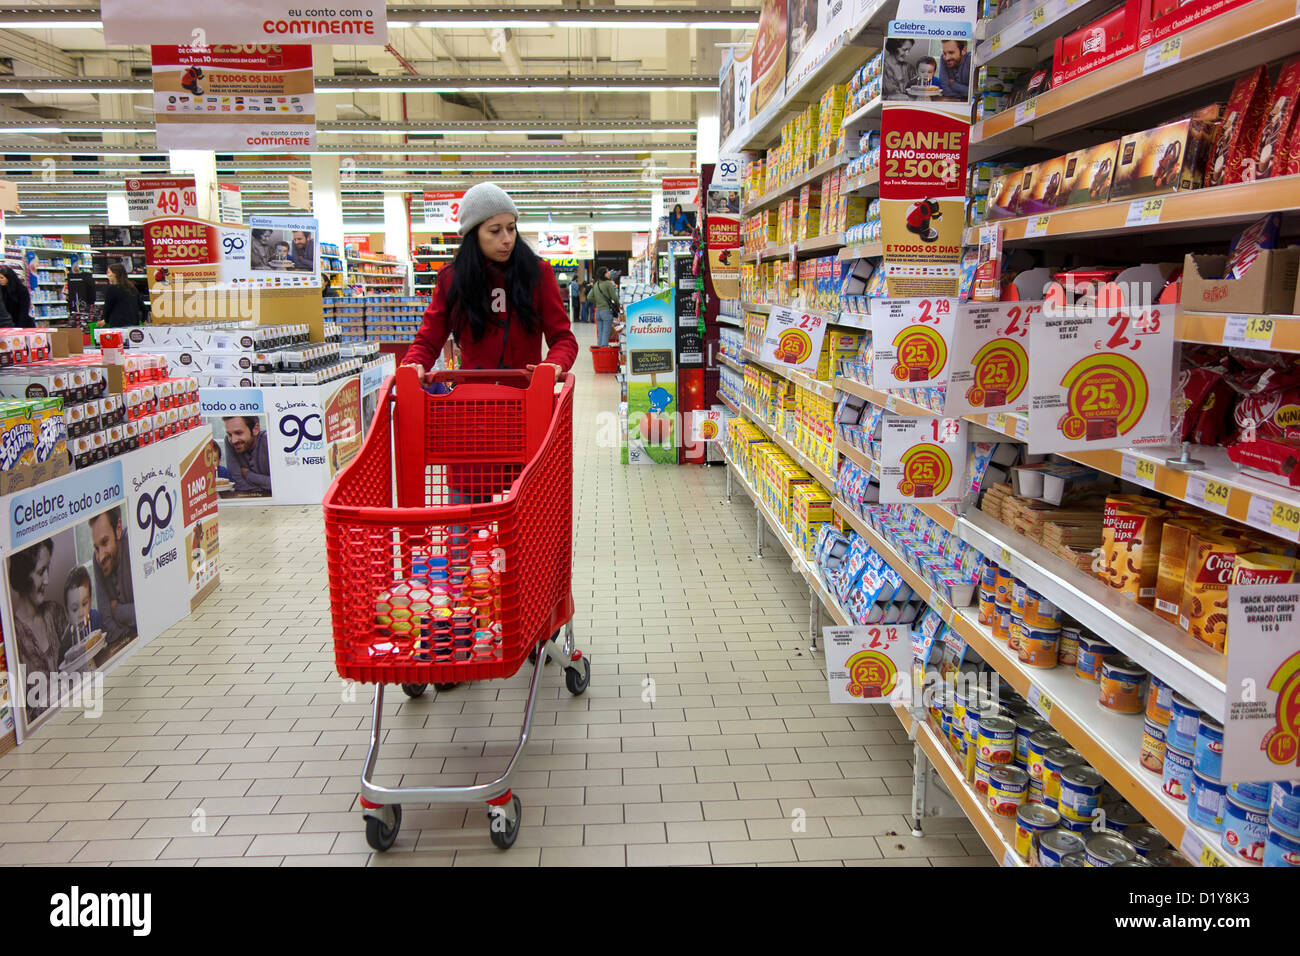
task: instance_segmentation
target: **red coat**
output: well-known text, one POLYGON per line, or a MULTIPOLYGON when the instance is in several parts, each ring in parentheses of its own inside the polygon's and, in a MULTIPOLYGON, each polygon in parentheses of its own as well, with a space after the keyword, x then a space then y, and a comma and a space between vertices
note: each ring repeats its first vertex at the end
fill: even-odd
MULTIPOLYGON (((507 302, 507 317, 510 327, 508 340, 503 339, 504 327, 489 327, 480 341, 475 342, 467 329, 459 339, 463 369, 520 369, 543 362, 542 341, 543 335, 549 348, 544 360, 568 371, 576 361, 578 348, 554 273, 549 263, 542 261, 532 303, 541 321, 541 330, 529 334, 522 329, 513 305, 507 302)), ((423 322, 403 360, 404 364, 418 364, 427 369, 431 368, 453 329, 446 298, 452 265, 448 264, 439 272, 439 279, 423 318, 423 322)), ((504 272, 489 263, 488 268, 495 288, 504 288, 504 272)))

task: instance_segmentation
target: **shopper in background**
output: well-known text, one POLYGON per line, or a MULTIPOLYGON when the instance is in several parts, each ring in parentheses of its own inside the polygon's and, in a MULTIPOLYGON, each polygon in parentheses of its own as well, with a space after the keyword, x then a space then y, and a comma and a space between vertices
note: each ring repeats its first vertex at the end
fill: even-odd
MULTIPOLYGON (((16 553, 9 560, 9 581, 13 606, 16 643, 23 670, 28 675, 34 674, 53 675, 59 671, 62 658, 72 643, 65 607, 48 592, 53 544, 49 538, 16 553)), ((29 706, 26 710, 28 724, 48 708, 48 703, 43 706, 29 706)))
POLYGON ((588 298, 593 302, 597 327, 598 345, 602 347, 608 346, 614 317, 619 307, 618 290, 609 277, 610 273, 607 267, 600 267, 597 271, 597 280, 588 298))
POLYGON ((581 299, 581 291, 576 271, 568 284, 568 290, 569 296, 571 321, 574 322, 580 321, 581 299))
POLYGON ((31 315, 31 298, 25 279, 21 277, 9 266, 0 266, 0 297, 9 316, 9 322, 12 327, 30 328, 35 325, 31 315))
POLYGON ((567 372, 576 360, 578 348, 553 269, 517 236, 517 208, 507 193, 491 183, 479 183, 466 192, 461 202, 459 231, 463 238, 453 261, 442 268, 421 326, 403 362, 423 370, 432 367, 449 335, 459 344, 464 369, 520 369, 546 361, 567 372), (543 360, 543 338, 549 348, 543 360))
POLYGON ((141 302, 139 292, 130 280, 124 267, 117 262, 108 265, 108 283, 105 290, 102 316, 105 326, 116 328, 141 325, 141 302))
POLYGON ((134 637, 137 629, 128 541, 122 524, 120 507, 114 507, 90 519, 89 524, 95 559, 95 580, 98 610, 103 621, 107 640, 111 643, 134 637))
POLYGON ((583 279, 581 288, 582 300, 582 311, 581 320, 584 322, 594 322, 594 306, 591 298, 591 294, 594 284, 589 277, 583 279))

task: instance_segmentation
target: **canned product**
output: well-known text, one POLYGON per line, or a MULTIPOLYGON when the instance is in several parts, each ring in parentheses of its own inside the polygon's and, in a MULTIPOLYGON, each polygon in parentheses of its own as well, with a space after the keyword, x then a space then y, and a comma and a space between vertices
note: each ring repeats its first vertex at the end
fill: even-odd
POLYGON ((1110 656, 1114 656, 1118 653, 1115 648, 1103 641, 1090 635, 1080 636, 1078 647, 1075 669, 1076 676, 1083 679, 1097 681, 1101 676, 1101 661, 1110 656))
POLYGON ((1031 778, 1027 798, 1028 802, 1045 806, 1047 805, 1042 782, 1041 779, 1037 780, 1031 778))
POLYGON ((978 608, 978 620, 980 624, 992 627, 997 613, 994 590, 981 587, 979 591, 978 608))
POLYGON ((1059 809, 1063 817, 1079 821, 1091 821, 1100 808, 1102 788, 1104 781, 1100 773, 1088 765, 1074 765, 1062 769, 1060 777, 1060 788, 1059 809))
POLYGON ((1044 833, 1055 830, 1061 820, 1056 810, 1037 804, 1028 803, 1019 807, 1016 814, 1017 824, 1015 838, 1015 850, 1022 860, 1034 862, 1036 855, 1036 846, 1038 838, 1044 833))
POLYGON ((1028 767, 1028 754, 1029 740, 1031 735, 1051 726, 1035 712, 1027 713, 1015 717, 1016 731, 1016 753, 1014 762, 1023 767, 1028 767))
POLYGON ((1042 867, 1060 867, 1065 856, 1083 853, 1085 845, 1082 838, 1067 830, 1055 829, 1039 834, 1037 841, 1037 864, 1042 867))
POLYGON ((1063 857, 1060 862, 1060 866, 1065 867, 1087 867, 1085 852, 1076 852, 1063 857))
POLYGON ((1087 840, 1085 847, 1085 855, 1086 865, 1090 867, 1109 867, 1136 860, 1138 855, 1136 849, 1122 837, 1109 833, 1099 833, 1087 840))
POLYGON ((1263 861, 1265 867, 1300 867, 1300 836, 1285 832, 1272 824, 1268 829, 1263 861))
POLYGON ((1008 648, 1014 651, 1018 650, 1020 641, 1024 633, 1025 627, 1022 619, 1012 607, 1010 614, 1008 633, 1006 644, 1008 648))
POLYGON ((990 774, 994 766, 986 761, 981 759, 976 755, 975 768, 972 781, 975 791, 986 798, 989 790, 989 780, 990 774))
POLYGON ((1170 798, 1185 803, 1189 796, 1193 766, 1192 754, 1167 745, 1164 760, 1162 789, 1170 798))
POLYGON ((1146 716, 1151 720, 1163 726, 1169 725, 1171 715, 1170 711, 1173 693, 1171 686, 1167 684, 1154 675, 1151 675, 1148 687, 1146 706, 1146 716))
POLYGON ((1166 738, 1169 746, 1187 753, 1194 753, 1196 736, 1199 726, 1200 710, 1188 700, 1174 692, 1171 697, 1170 719, 1166 738))
POLYGON ((1145 670, 1127 658, 1117 656, 1104 658, 1101 662, 1101 670, 1099 692, 1099 703, 1105 708, 1122 713, 1137 714, 1142 712, 1144 708, 1143 683, 1146 677, 1145 670))
POLYGON ((1107 829, 1126 837, 1129 829, 1143 823, 1144 819, 1143 815, 1130 804, 1124 801, 1112 804, 1104 804, 1105 817, 1104 821, 1107 829))
MULTIPOLYGON (((1080 834, 1086 836, 1093 832, 1094 821, 1090 820, 1075 820, 1066 814, 1062 813, 1061 822, 1061 827, 1073 833, 1080 834)), ((1060 810, 1059 804, 1056 809, 1060 810)))
POLYGON ((1060 631, 1032 626, 1026 622, 1018 643, 1017 650, 1019 660, 1027 666, 1038 668, 1051 668, 1057 666, 1060 631))
POLYGON ((1285 833, 1300 836, 1300 783, 1279 781, 1272 783, 1270 803, 1270 825, 1276 827, 1285 833))
POLYGON ((1146 717, 1144 721, 1144 731, 1141 748, 1140 763, 1144 768, 1156 773, 1163 773, 1166 749, 1166 727, 1146 717))
POLYGON ((1064 744, 1048 750, 1044 753, 1041 761, 1044 790, 1047 805, 1057 807, 1060 796, 1060 776, 1062 771, 1069 766, 1086 764, 1086 759, 1076 751, 1064 744))
POLYGON ((989 810, 1002 817, 1015 817, 1019 808, 1026 802, 1028 787, 1028 774, 1022 769, 1013 765, 993 766, 989 775, 989 783, 986 803, 989 810))
POLYGON ((1256 864, 1262 863, 1268 835, 1267 812, 1244 805, 1230 795, 1225 800, 1223 832, 1221 844, 1224 849, 1243 861, 1256 864))
POLYGON ((1009 570, 999 566, 996 571, 995 579, 996 604, 1009 607, 1011 603, 1012 577, 1009 570))
POLYGON ((1031 588, 1026 590, 1023 618, 1030 627, 1045 629, 1056 629, 1060 627, 1063 615, 1059 608, 1049 600, 1031 588))
POLYGON ((1011 619, 1011 612, 1009 604, 997 603, 995 607, 995 617, 991 626, 993 638, 1000 641, 1005 641, 1009 638, 1011 619))
POLYGON ((977 744, 980 719, 995 717, 1000 715, 1000 707, 996 697, 988 691, 982 689, 977 691, 968 698, 965 723, 965 737, 972 744, 977 744))
POLYGON ((1031 779, 1043 780, 1045 773, 1044 761, 1047 753, 1055 748, 1068 748, 1068 741, 1044 722, 1044 726, 1030 735, 1027 742, 1026 765, 1031 779))
POLYGON ((980 586, 982 590, 987 590, 992 593, 996 593, 996 588, 998 568, 997 563, 990 560, 986 560, 981 569, 980 586))
POLYGON ((1148 857, 1153 851, 1170 848, 1170 844, 1155 828, 1145 825, 1131 825, 1124 831, 1124 838, 1133 845, 1140 857, 1148 857))
POLYGON ((1070 624, 1063 624, 1058 642, 1058 663, 1063 666, 1074 666, 1077 662, 1078 647, 1082 631, 1078 625, 1070 624))
POLYGON ((1010 718, 1000 717, 980 718, 977 742, 977 758, 982 759, 992 764, 1012 764, 1015 754, 1015 735, 1016 725, 1010 718))
POLYGON ((1269 806, 1271 791, 1269 783, 1265 782, 1243 782, 1228 784, 1228 795, 1239 803, 1252 809, 1267 810, 1269 806))
POLYGON ((1202 773, 1194 768, 1192 776, 1191 790, 1188 802, 1188 817, 1192 822, 1216 832, 1222 831, 1224 823, 1224 808, 1227 792, 1227 786, 1221 782, 1202 773))
POLYGON ((1115 864, 1113 865, 1116 867, 1136 867, 1149 868, 1153 866, 1146 859, 1139 857, 1136 859, 1115 864))
POLYGON ((1025 606, 1027 587, 1023 581, 1017 578, 1013 578, 1010 603, 1013 616, 1024 618, 1025 606))
POLYGON ((1171 847, 1152 851, 1146 856, 1147 860, 1157 867, 1192 867, 1196 866, 1177 850, 1171 847))
POLYGON ((1206 714, 1201 714, 1193 753, 1194 769, 1206 777, 1217 780, 1221 775, 1223 747, 1223 725, 1206 714))

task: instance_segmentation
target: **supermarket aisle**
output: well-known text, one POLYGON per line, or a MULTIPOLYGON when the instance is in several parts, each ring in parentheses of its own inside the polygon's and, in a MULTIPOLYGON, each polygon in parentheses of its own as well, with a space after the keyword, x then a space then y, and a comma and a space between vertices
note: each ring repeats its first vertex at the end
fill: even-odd
MULTIPOLYGON (((368 733, 369 691, 359 686, 353 699, 333 672, 318 508, 222 510, 223 587, 196 614, 145 648, 108 678, 102 717, 64 712, 23 748, 0 757, 0 864, 150 862, 162 865, 731 864, 994 865, 967 820, 937 822, 923 842, 908 836, 911 748, 894 716, 829 705, 820 660, 806 650, 807 593, 776 548, 757 564, 751 559, 754 512, 742 493, 727 508, 722 468, 623 468, 614 447, 596 447, 602 415, 617 408, 617 384, 590 372, 591 326, 582 325, 575 444, 575 589, 578 637, 593 659, 592 689, 575 700, 551 674, 516 785, 525 809, 517 846, 504 853, 489 845, 485 810, 406 807, 398 845, 384 856, 370 853, 356 806, 356 780, 368 733)), ((485 781, 499 772, 515 740, 527 682, 522 672, 509 682, 467 686, 412 702, 390 694, 384 769, 403 784, 485 781)))

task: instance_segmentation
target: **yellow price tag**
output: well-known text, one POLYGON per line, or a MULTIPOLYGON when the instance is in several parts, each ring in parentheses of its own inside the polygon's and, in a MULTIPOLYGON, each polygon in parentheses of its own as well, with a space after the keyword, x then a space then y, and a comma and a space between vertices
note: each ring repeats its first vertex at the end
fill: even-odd
POLYGON ((1031 12, 1030 21, 1030 26, 1031 30, 1037 29, 1045 20, 1045 7, 1040 5, 1031 12))
POLYGON ((1138 459, 1135 464, 1135 473, 1137 481, 1154 485, 1157 465, 1152 461, 1142 459, 1138 459))
POLYGON ((997 429, 1004 430, 1006 423, 1006 413, 998 413, 995 417, 995 425, 997 429))
POLYGON ((1206 481, 1204 495, 1205 505, 1213 507, 1217 507, 1226 511, 1230 495, 1230 487, 1225 483, 1214 481, 1206 481))
POLYGON ((1010 550, 1003 546, 1000 551, 1000 556, 999 564, 1005 568, 1010 568, 1012 557, 1010 550))
POLYGON ((1294 535, 1300 532, 1300 507, 1283 502, 1277 502, 1273 508, 1270 523, 1276 527, 1284 529, 1294 535))
POLYGON ((1227 867, 1228 864, 1216 853, 1210 845, 1207 844, 1203 846, 1199 859, 1200 866, 1211 867, 1227 867))
POLYGON ((1044 718, 1050 720, 1052 712, 1054 708, 1054 703, 1047 693, 1037 686, 1031 686, 1030 693, 1030 704, 1035 707, 1044 718))
POLYGON ((995 53, 998 52, 1001 46, 1002 40, 1000 32, 993 35, 990 41, 991 52, 995 53))
POLYGON ((1246 339, 1266 345, 1271 345, 1275 325, 1275 321, 1272 317, 1255 315, 1248 318, 1245 334, 1246 339))

